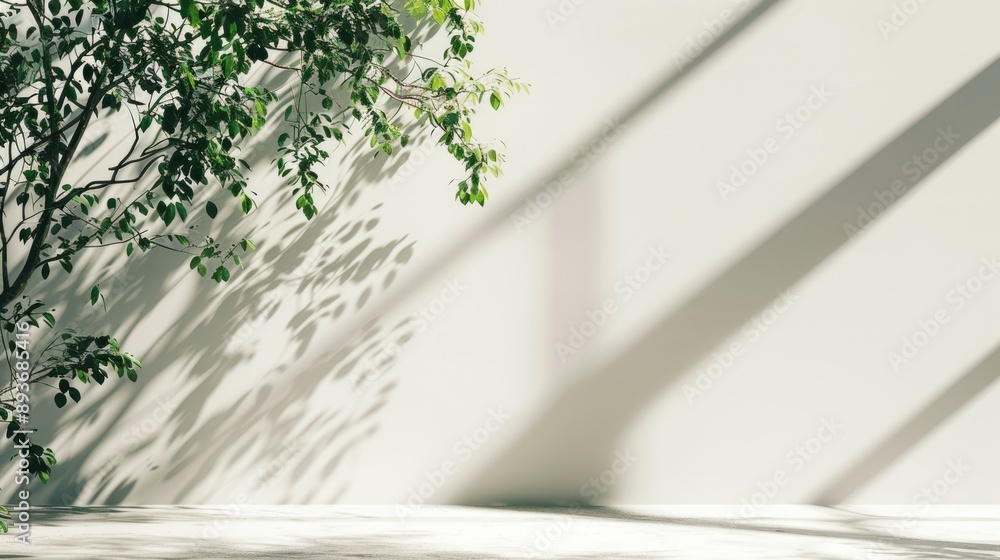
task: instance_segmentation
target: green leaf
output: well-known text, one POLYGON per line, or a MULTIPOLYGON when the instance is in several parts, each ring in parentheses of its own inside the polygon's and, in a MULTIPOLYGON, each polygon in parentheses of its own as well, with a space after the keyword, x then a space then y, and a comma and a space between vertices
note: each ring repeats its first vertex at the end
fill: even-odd
POLYGON ((170 226, 169 225, 173 220, 176 214, 176 209, 174 205, 170 204, 165 206, 161 217, 166 225, 170 226))
POLYGON ((131 242, 127 244, 126 251, 127 256, 131 255, 134 249, 133 242, 132 244, 131 242))
POLYGON ((431 89, 435 91, 442 89, 446 87, 446 83, 444 79, 441 75, 436 73, 431 80, 430 85, 431 89))
POLYGON ((99 284, 92 287, 91 296, 90 294, 92 305, 96 304, 100 296, 99 284))
MULTIPOLYGON (((183 72, 190 90, 194 91, 196 87, 196 83, 194 74, 190 70, 186 65, 182 65, 183 72)), ((196 7, 192 10, 197 14, 197 9, 196 7)), ((194 17, 197 18, 197 15, 194 17)))
POLYGON ((223 58, 222 63, 223 74, 226 79, 231 75, 234 67, 234 59, 232 54, 228 54, 223 58))
POLYGON ((67 400, 66 396, 62 393, 57 393, 54 398, 55 403, 58 408, 63 408, 67 404, 67 400))
POLYGON ((193 269, 197 268, 201 264, 201 260, 200 257, 196 256, 191 259, 190 264, 190 268, 193 269))
POLYGON ((81 397, 79 390, 71 386, 68 390, 68 394, 73 401, 78 403, 80 401, 81 397))
POLYGON ((494 110, 499 110, 502 104, 502 98, 497 92, 493 92, 490 97, 490 101, 491 105, 494 110))
POLYGON ((207 273, 207 267, 203 264, 198 264, 197 267, 197 271, 200 276, 204 277, 207 273))
POLYGON ((43 312, 42 315, 44 320, 48 325, 50 328, 54 326, 55 322, 55 318, 54 317, 51 313, 47 312, 43 312))
POLYGON ((252 209, 253 205, 253 201, 249 197, 244 194, 242 197, 241 203, 242 209, 245 214, 249 214, 252 209))
POLYGON ((206 202, 206 211, 208 215, 211 219, 215 219, 217 215, 218 210, 216 205, 211 201, 206 202))

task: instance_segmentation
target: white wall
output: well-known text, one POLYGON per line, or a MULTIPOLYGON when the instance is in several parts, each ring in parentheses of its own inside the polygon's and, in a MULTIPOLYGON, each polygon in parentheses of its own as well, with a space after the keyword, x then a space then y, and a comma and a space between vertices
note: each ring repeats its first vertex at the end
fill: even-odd
MULTIPOLYGON (((483 114, 479 130, 508 144, 507 175, 493 184, 487 209, 466 208, 453 201, 450 181, 460 170, 440 154, 396 170, 400 189, 346 152, 328 172, 340 189, 311 224, 295 219, 272 174, 257 178, 264 205, 255 218, 257 252, 229 286, 199 281, 178 258, 158 255, 133 264, 115 285, 108 316, 68 308, 116 334, 145 364, 139 385, 116 383, 86 392, 84 405, 48 415, 62 463, 43 499, 53 503, 231 503, 244 493, 252 503, 404 503, 429 477, 441 483, 425 499, 438 503, 599 500, 610 503, 739 503, 782 474, 770 503, 823 502, 908 503, 941 478, 933 497, 946 504, 1000 501, 1000 451, 994 446, 1000 391, 994 383, 997 358, 978 368, 1000 342, 1000 276, 959 310, 948 292, 976 275, 981 259, 1000 254, 996 224, 1000 101, 1000 39, 993 28, 1000 6, 980 1, 769 0, 757 7, 730 0, 672 2, 488 1, 481 12, 488 32, 475 54, 482 68, 503 64, 533 87, 499 115, 483 114), (726 11, 753 20, 685 72, 678 57, 726 11), (898 179, 909 192, 860 235, 848 241, 842 226, 898 179), (941 308, 950 318, 906 366, 894 370, 886 356, 941 308), (352 381, 367 356, 409 331, 395 363, 357 393, 352 381), (778 147, 737 192, 724 201, 716 184, 771 138, 778 147), (563 362, 556 347, 610 298, 617 307, 583 348, 563 362), (915 183, 905 161, 929 148, 948 125, 957 136, 930 174, 915 183), (766 308, 783 288, 795 302, 756 338, 740 326, 766 308), (660 247, 672 255, 630 298, 620 286, 660 247), (844 427, 805 460, 789 458, 831 418, 844 427), (809 101, 818 87, 831 93, 791 135, 780 120, 809 101), (709 386, 698 374, 735 342, 745 351, 709 386), (489 425, 492 409, 511 416, 475 453, 459 441, 489 425), (621 471, 609 489, 581 496, 581 484, 613 466, 621 471), (885 38, 878 22, 891 19, 895 4, 920 8, 885 38), (555 197, 540 195, 553 172, 578 170, 555 197), (452 303, 438 302, 451 280, 462 287, 452 303), (638 457, 631 467, 615 462, 616 449, 638 457), (434 321, 406 320, 427 305, 434 321), (955 461, 970 467, 958 477, 947 469, 955 461), (317 244, 333 251, 316 259, 317 244)), ((116 274, 94 265, 87 281, 116 274)), ((81 281, 67 288, 82 294, 92 284, 81 281)))

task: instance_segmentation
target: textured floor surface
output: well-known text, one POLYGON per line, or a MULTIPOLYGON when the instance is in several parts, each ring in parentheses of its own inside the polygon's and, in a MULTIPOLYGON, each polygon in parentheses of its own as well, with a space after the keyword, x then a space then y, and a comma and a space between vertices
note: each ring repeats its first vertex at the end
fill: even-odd
POLYGON ((91 559, 239 559, 257 558, 344 559, 360 558, 423 559, 536 558, 554 559, 617 558, 761 560, 765 559, 826 560, 853 559, 1000 559, 1000 507, 881 507, 823 508, 807 506, 777 506, 753 513, 729 508, 688 506, 572 509, 461 508, 432 506, 410 509, 380 506, 334 507, 233 507, 227 508, 183 507, 63 508, 32 511, 29 547, 13 542, 18 530, 0 538, 0 558, 91 559))

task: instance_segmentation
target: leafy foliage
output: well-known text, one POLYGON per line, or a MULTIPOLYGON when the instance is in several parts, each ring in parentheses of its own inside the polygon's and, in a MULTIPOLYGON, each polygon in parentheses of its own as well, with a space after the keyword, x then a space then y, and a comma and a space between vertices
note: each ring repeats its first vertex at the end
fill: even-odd
MULTIPOLYGON (((288 199, 309 220, 317 215, 316 195, 325 189, 320 168, 349 133, 362 134, 376 154, 389 156, 406 147, 411 138, 402 132, 404 119, 433 136, 465 169, 454 196, 463 204, 486 202, 485 177, 499 174, 503 156, 473 136, 472 117, 482 103, 497 111, 511 95, 525 88, 498 69, 474 76, 468 57, 484 27, 471 16, 477 0, 178 0, 26 0, 21 3, 2 0, 0 4, 0 246, 3 291, 0 295, 0 329, 8 355, 14 352, 13 324, 55 325, 55 311, 25 293, 53 275, 56 263, 69 275, 84 249, 119 247, 130 257, 156 249, 188 253, 193 272, 224 283, 254 244, 246 238, 228 242, 197 233, 199 218, 216 219, 223 211, 220 199, 233 199, 233 215, 252 213, 258 206, 247 179, 251 164, 238 156, 241 143, 268 127, 277 173, 287 181, 288 199), (93 123, 110 118, 131 124, 130 137, 101 178, 78 169, 93 123), (437 59, 424 56, 432 37, 438 30, 443 33, 444 52, 437 59), (265 74, 281 85, 272 89, 263 85, 265 74), (213 191, 229 194, 210 201, 213 191)), ((139 364, 109 336, 58 331, 32 366, 31 380, 56 386, 55 405, 62 407, 80 400, 80 386, 117 376, 136 381, 139 364)), ((0 403, 5 422, 16 392, 13 377, 0 403)), ((91 306, 103 301, 99 284, 90 291, 91 306)), ((32 472, 47 479, 48 463, 42 459, 32 472)))

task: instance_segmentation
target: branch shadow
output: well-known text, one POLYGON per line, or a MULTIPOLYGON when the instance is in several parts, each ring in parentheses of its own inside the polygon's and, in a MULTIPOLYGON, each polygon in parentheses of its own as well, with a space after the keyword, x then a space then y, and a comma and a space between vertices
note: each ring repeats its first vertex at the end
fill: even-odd
POLYGON ((923 439, 965 406, 975 397, 995 382, 1000 375, 1000 345, 991 353, 939 394, 929 403, 911 416, 897 429, 882 439, 854 464, 848 467, 822 490, 811 502, 822 504, 834 504, 843 503, 923 439))
POLYGON ((578 488, 596 472, 604 470, 621 435, 655 397, 742 324, 847 242, 844 225, 853 223, 857 208, 870 204, 874 192, 900 178, 903 164, 926 148, 946 129, 957 131, 959 138, 927 172, 909 185, 909 193, 1000 116, 1000 60, 995 61, 908 128, 718 276, 608 364, 595 367, 557 396, 522 436, 460 492, 455 503, 474 505, 498 504, 553 505, 579 502, 578 488))
MULTIPOLYGON (((334 495, 310 494, 308 500, 333 499, 350 484, 340 460, 379 427, 378 413, 396 387, 391 375, 383 376, 374 390, 358 391, 357 383, 367 355, 388 341, 406 337, 409 321, 385 325, 380 315, 371 318, 334 351, 323 347, 316 335, 366 307, 390 285, 414 255, 415 243, 406 236, 388 238, 379 232, 381 204, 364 207, 362 190, 391 176, 407 160, 376 157, 361 141, 342 147, 333 184, 317 217, 308 222, 293 207, 290 190, 274 171, 270 147, 280 127, 244 144, 244 156, 255 170, 266 169, 250 179, 259 210, 247 218, 221 204, 218 219, 201 224, 188 235, 251 237, 250 230, 279 230, 283 235, 268 235, 227 285, 191 277, 186 256, 167 253, 120 255, 104 260, 81 261, 74 276, 55 275, 33 287, 33 297, 61 304, 59 327, 71 326, 82 332, 112 334, 128 352, 133 334, 160 320, 169 325, 139 358, 143 363, 138 386, 113 378, 100 387, 81 387, 85 399, 60 411, 42 390, 31 417, 37 443, 51 444, 60 456, 49 485, 32 490, 34 504, 126 503, 139 481, 158 469, 171 503, 193 500, 208 487, 224 482, 227 463, 264 464, 286 455, 280 467, 301 470, 319 457, 327 457, 325 477, 344 479, 334 495), (328 382, 336 394, 350 395, 350 405, 342 410, 319 409, 307 417, 291 413, 328 382), (90 286, 79 279, 101 269, 102 310, 89 307, 90 286), (308 453, 287 453, 288 441, 323 440, 308 453), (252 381, 245 378, 251 364, 270 364, 270 372, 252 381), (174 308, 163 306, 168 294, 174 308)), ((102 134, 85 148, 98 154, 119 144, 102 134)), ((275 86, 280 77, 267 70, 260 74, 260 83, 275 86)), ((417 123, 407 122, 403 131, 415 135, 417 123)), ((193 206, 212 198, 230 195, 209 194, 193 206)))

